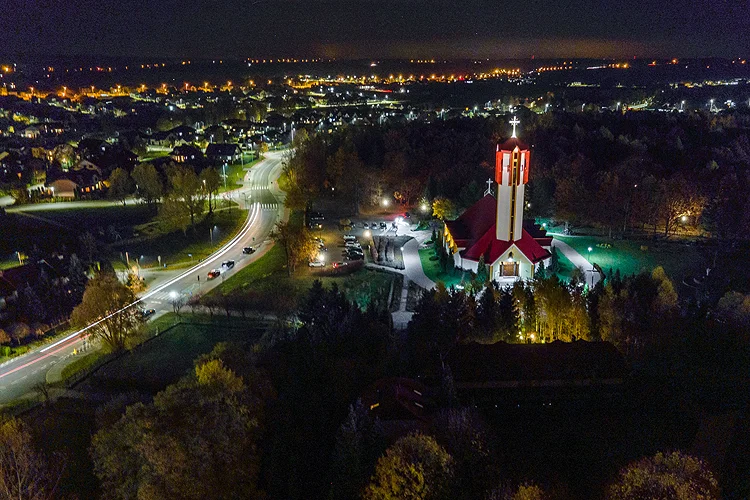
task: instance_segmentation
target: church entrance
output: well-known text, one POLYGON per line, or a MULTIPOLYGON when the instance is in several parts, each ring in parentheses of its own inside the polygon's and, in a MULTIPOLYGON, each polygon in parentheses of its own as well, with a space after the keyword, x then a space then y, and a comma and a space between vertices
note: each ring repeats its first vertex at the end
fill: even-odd
POLYGON ((501 277, 517 277, 519 274, 519 262, 503 262, 499 271, 501 277))

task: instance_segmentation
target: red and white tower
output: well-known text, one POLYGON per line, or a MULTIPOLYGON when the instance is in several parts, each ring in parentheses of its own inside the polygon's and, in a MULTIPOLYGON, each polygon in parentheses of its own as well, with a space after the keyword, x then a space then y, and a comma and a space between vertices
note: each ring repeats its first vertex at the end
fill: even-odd
POLYGON ((513 127, 513 132, 511 138, 501 145, 497 145, 495 180, 498 185, 496 220, 496 239, 503 241, 516 241, 522 239, 524 203, 524 190, 527 182, 530 163, 530 154, 529 147, 516 138, 516 126, 521 122, 514 116, 510 123, 513 127))

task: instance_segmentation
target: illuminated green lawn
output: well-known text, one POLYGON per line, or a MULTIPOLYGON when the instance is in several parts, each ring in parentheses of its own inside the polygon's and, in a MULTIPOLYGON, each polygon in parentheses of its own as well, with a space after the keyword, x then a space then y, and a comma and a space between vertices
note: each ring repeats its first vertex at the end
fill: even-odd
POLYGON ((701 271, 703 257, 701 247, 670 241, 632 240, 611 240, 602 237, 580 236, 568 236, 554 235, 555 238, 568 244, 575 249, 583 256, 588 259, 588 247, 592 248, 590 256, 591 261, 601 266, 605 272, 619 269, 622 275, 636 274, 642 271, 651 272, 656 266, 662 266, 670 277, 674 280, 680 280, 689 274, 693 274, 701 271), (612 248, 602 248, 601 244, 609 244, 612 248))
POLYGON ((465 272, 457 269, 454 269, 448 272, 443 272, 437 259, 435 259, 435 252, 433 248, 427 248, 423 249, 419 249, 419 254, 424 273, 429 279, 436 283, 441 280, 447 287, 450 287, 461 283, 464 277, 465 272))

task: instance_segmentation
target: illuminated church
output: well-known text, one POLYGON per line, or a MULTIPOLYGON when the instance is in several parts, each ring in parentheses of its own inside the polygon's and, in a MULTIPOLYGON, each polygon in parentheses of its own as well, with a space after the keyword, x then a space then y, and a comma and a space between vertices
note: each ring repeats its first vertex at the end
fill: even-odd
POLYGON ((473 205, 454 221, 446 221, 445 238, 446 249, 453 255, 455 267, 476 272, 480 258, 484 256, 484 262, 488 266, 490 279, 500 281, 509 281, 533 278, 537 265, 551 256, 547 248, 551 245, 552 238, 547 236, 545 231, 530 223, 524 224, 523 216, 525 203, 524 192, 528 179, 530 160, 530 148, 516 137, 516 127, 520 122, 515 118, 511 121, 513 132, 512 137, 496 149, 495 183, 497 187, 497 197, 492 194, 492 180, 488 181, 489 187, 484 197, 473 205))

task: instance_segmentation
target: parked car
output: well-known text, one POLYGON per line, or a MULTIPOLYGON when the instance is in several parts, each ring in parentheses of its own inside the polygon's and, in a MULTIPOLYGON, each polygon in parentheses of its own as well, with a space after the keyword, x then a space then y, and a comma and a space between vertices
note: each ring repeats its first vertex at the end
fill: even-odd
POLYGON ((368 229, 369 227, 369 226, 367 222, 363 222, 362 225, 363 229, 368 229))
POLYGON ((348 234, 344 234, 343 237, 344 241, 348 242, 352 241, 356 241, 357 239, 355 235, 348 234))
POLYGON ((323 239, 319 237, 315 237, 314 240, 315 241, 321 245, 325 243, 323 239))
POLYGON ((221 270, 219 269, 214 269, 210 271, 209 271, 207 275, 207 277, 209 280, 214 279, 220 276, 221 274, 221 270))
POLYGON ((310 261, 308 265, 310 266, 308 267, 323 267, 325 266, 325 262, 324 261, 316 260, 314 261, 310 261))
POLYGON ((355 241, 347 241, 344 246, 347 248, 361 248, 361 244, 359 242, 355 241))
POLYGON ((363 254, 354 252, 349 252, 344 256, 345 260, 351 260, 349 261, 359 260, 363 260, 364 258, 363 254))
POLYGON ((348 263, 346 262, 334 262, 332 265, 333 269, 343 267, 348 265, 348 263))
POLYGON ((222 267, 229 269, 233 268, 235 264, 235 261, 231 260, 227 260, 227 261, 222 262, 222 267))
POLYGON ((382 229, 386 229, 387 227, 386 223, 384 222, 380 222, 379 227, 382 229))
POLYGON ((411 216, 410 211, 409 213, 408 211, 404 213, 403 216, 404 219, 409 219, 411 216))
POLYGON ((244 248, 243 249, 243 254, 251 254, 255 252, 255 249, 252 247, 246 247, 244 248))

